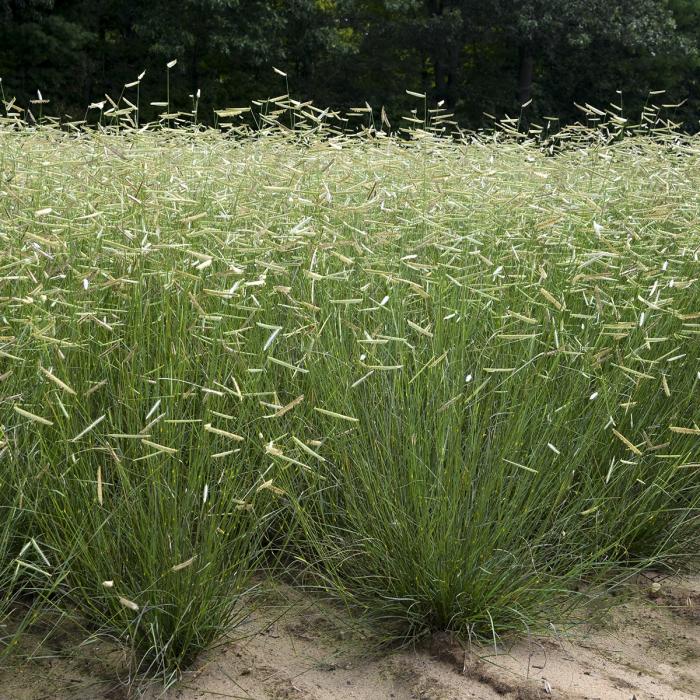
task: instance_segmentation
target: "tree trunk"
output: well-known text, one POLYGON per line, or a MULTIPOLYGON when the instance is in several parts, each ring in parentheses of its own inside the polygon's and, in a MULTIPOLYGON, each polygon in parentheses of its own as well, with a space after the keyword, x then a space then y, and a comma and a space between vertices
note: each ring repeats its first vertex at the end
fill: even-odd
POLYGON ((421 78, 422 90, 426 95, 431 91, 429 90, 431 81, 428 66, 429 61, 428 56, 425 52, 421 52, 421 78))
POLYGON ((530 100, 532 96, 532 90, 534 75, 534 57, 531 44, 522 44, 519 48, 519 73, 517 97, 521 106, 530 100))
POLYGON ((456 101, 456 74, 459 54, 455 47, 448 47, 446 51, 446 57, 439 54, 433 55, 433 65, 435 96, 438 101, 444 101, 447 108, 452 109, 456 101))
POLYGON ((435 90, 435 95, 438 101, 445 99, 445 86, 446 82, 445 68, 439 55, 434 55, 433 60, 433 66, 435 90))
MULTIPOLYGON (((447 45, 441 43, 433 47, 432 57, 435 97, 438 101, 444 101, 447 108, 453 108, 455 100, 455 76, 458 60, 458 50, 453 40, 447 45)), ((433 0, 429 5, 429 11, 432 17, 442 17, 445 9, 443 0, 433 0)))
POLYGON ((460 51, 457 46, 451 46, 448 55, 448 63, 445 90, 445 94, 446 106, 450 109, 454 109, 456 102, 456 88, 460 51))
POLYGON ((199 62, 200 56, 199 43, 199 39, 195 38, 191 49, 188 70, 188 80, 191 90, 191 94, 196 95, 196 91, 202 86, 199 83, 200 79, 199 70, 199 62))

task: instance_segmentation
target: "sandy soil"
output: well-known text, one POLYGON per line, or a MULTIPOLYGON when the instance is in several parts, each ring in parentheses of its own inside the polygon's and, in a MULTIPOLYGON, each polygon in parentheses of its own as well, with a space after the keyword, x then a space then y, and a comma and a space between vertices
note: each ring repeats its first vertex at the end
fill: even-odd
MULTIPOLYGON (((258 609, 237 632, 240 639, 224 644, 204 656, 177 687, 166 692, 152 688, 144 693, 149 700, 215 700, 220 697, 253 700, 336 700, 412 699, 429 700, 530 700, 536 698, 569 698, 577 700, 697 700, 700 696, 700 577, 674 581, 654 577, 643 579, 640 598, 616 608, 603 625, 593 629, 578 627, 575 633, 519 642, 510 649, 476 648, 465 650, 445 635, 437 635, 423 648, 382 653, 370 631, 355 625, 337 609, 283 588, 273 602, 258 609)), ((120 700, 130 695, 116 677, 125 660, 116 647, 103 640, 65 653, 55 647, 69 646, 68 639, 54 639, 37 660, 0 672, 0 700, 99 700, 120 700)))

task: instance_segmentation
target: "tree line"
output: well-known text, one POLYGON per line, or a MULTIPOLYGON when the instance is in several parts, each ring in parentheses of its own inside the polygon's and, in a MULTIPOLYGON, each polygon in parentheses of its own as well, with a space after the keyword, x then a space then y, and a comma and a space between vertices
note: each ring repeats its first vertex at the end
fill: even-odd
POLYGON ((384 108, 390 118, 417 106, 406 90, 427 94, 431 104, 442 102, 463 126, 477 128, 493 117, 518 116, 524 104, 528 120, 549 116, 568 122, 582 117, 575 104, 589 103, 634 119, 649 99, 665 105, 669 117, 696 131, 700 116, 699 77, 700 0, 178 0, 0 0, 0 84, 6 101, 16 96, 16 105, 27 108, 40 90, 51 114, 81 119, 87 106, 109 95, 114 99, 145 70, 139 89, 146 105, 166 99, 166 63, 177 58, 169 73, 173 108, 192 109, 192 100, 199 94, 198 114, 205 121, 213 119, 213 108, 240 106, 289 91, 296 98, 339 109, 368 104, 384 108))

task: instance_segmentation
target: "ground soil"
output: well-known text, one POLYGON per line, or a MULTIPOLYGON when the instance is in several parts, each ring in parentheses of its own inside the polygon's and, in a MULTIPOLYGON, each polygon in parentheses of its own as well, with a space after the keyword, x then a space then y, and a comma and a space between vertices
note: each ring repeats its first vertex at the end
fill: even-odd
POLYGON ((389 651, 379 646, 376 636, 333 606, 284 587, 256 609, 236 632, 237 640, 228 641, 204 655, 176 686, 166 691, 155 687, 126 689, 126 659, 119 647, 105 639, 78 647, 70 643, 72 631, 37 648, 37 659, 0 670, 0 700, 120 700, 131 697, 170 700, 215 700, 222 697, 255 700, 380 700, 384 699, 407 700, 531 700, 537 698, 585 700, 697 700, 700 696, 700 577, 681 579, 650 575, 641 579, 637 597, 611 611, 603 622, 593 627, 581 624, 572 632, 553 631, 548 638, 521 640, 509 648, 477 647, 466 649, 448 636, 437 634, 420 647, 389 651))

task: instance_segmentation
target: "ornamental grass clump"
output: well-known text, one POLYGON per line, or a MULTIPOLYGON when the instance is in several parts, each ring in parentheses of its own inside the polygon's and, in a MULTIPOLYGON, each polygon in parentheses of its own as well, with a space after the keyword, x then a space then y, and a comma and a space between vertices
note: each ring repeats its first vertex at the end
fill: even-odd
MULTIPOLYGON (((0 588, 10 601, 18 590, 17 559, 28 540, 34 596, 131 647, 133 675, 159 676, 169 684, 194 656, 242 619, 253 573, 263 567, 335 595, 354 609, 382 621, 390 635, 403 638, 446 628, 468 638, 489 638, 570 620, 574 610, 646 566, 690 565, 698 552, 700 333, 698 200, 700 146, 666 132, 606 139, 603 131, 570 130, 549 146, 508 134, 443 136, 438 117, 400 138, 380 132, 344 133, 333 114, 284 98, 256 114, 258 131, 232 122, 228 131, 142 128, 0 127, 0 374, 2 378, 0 480, 7 518, 0 534, 0 588), (294 131, 275 120, 294 112, 294 131)), ((237 120, 247 110, 227 110, 220 116, 237 120)))

